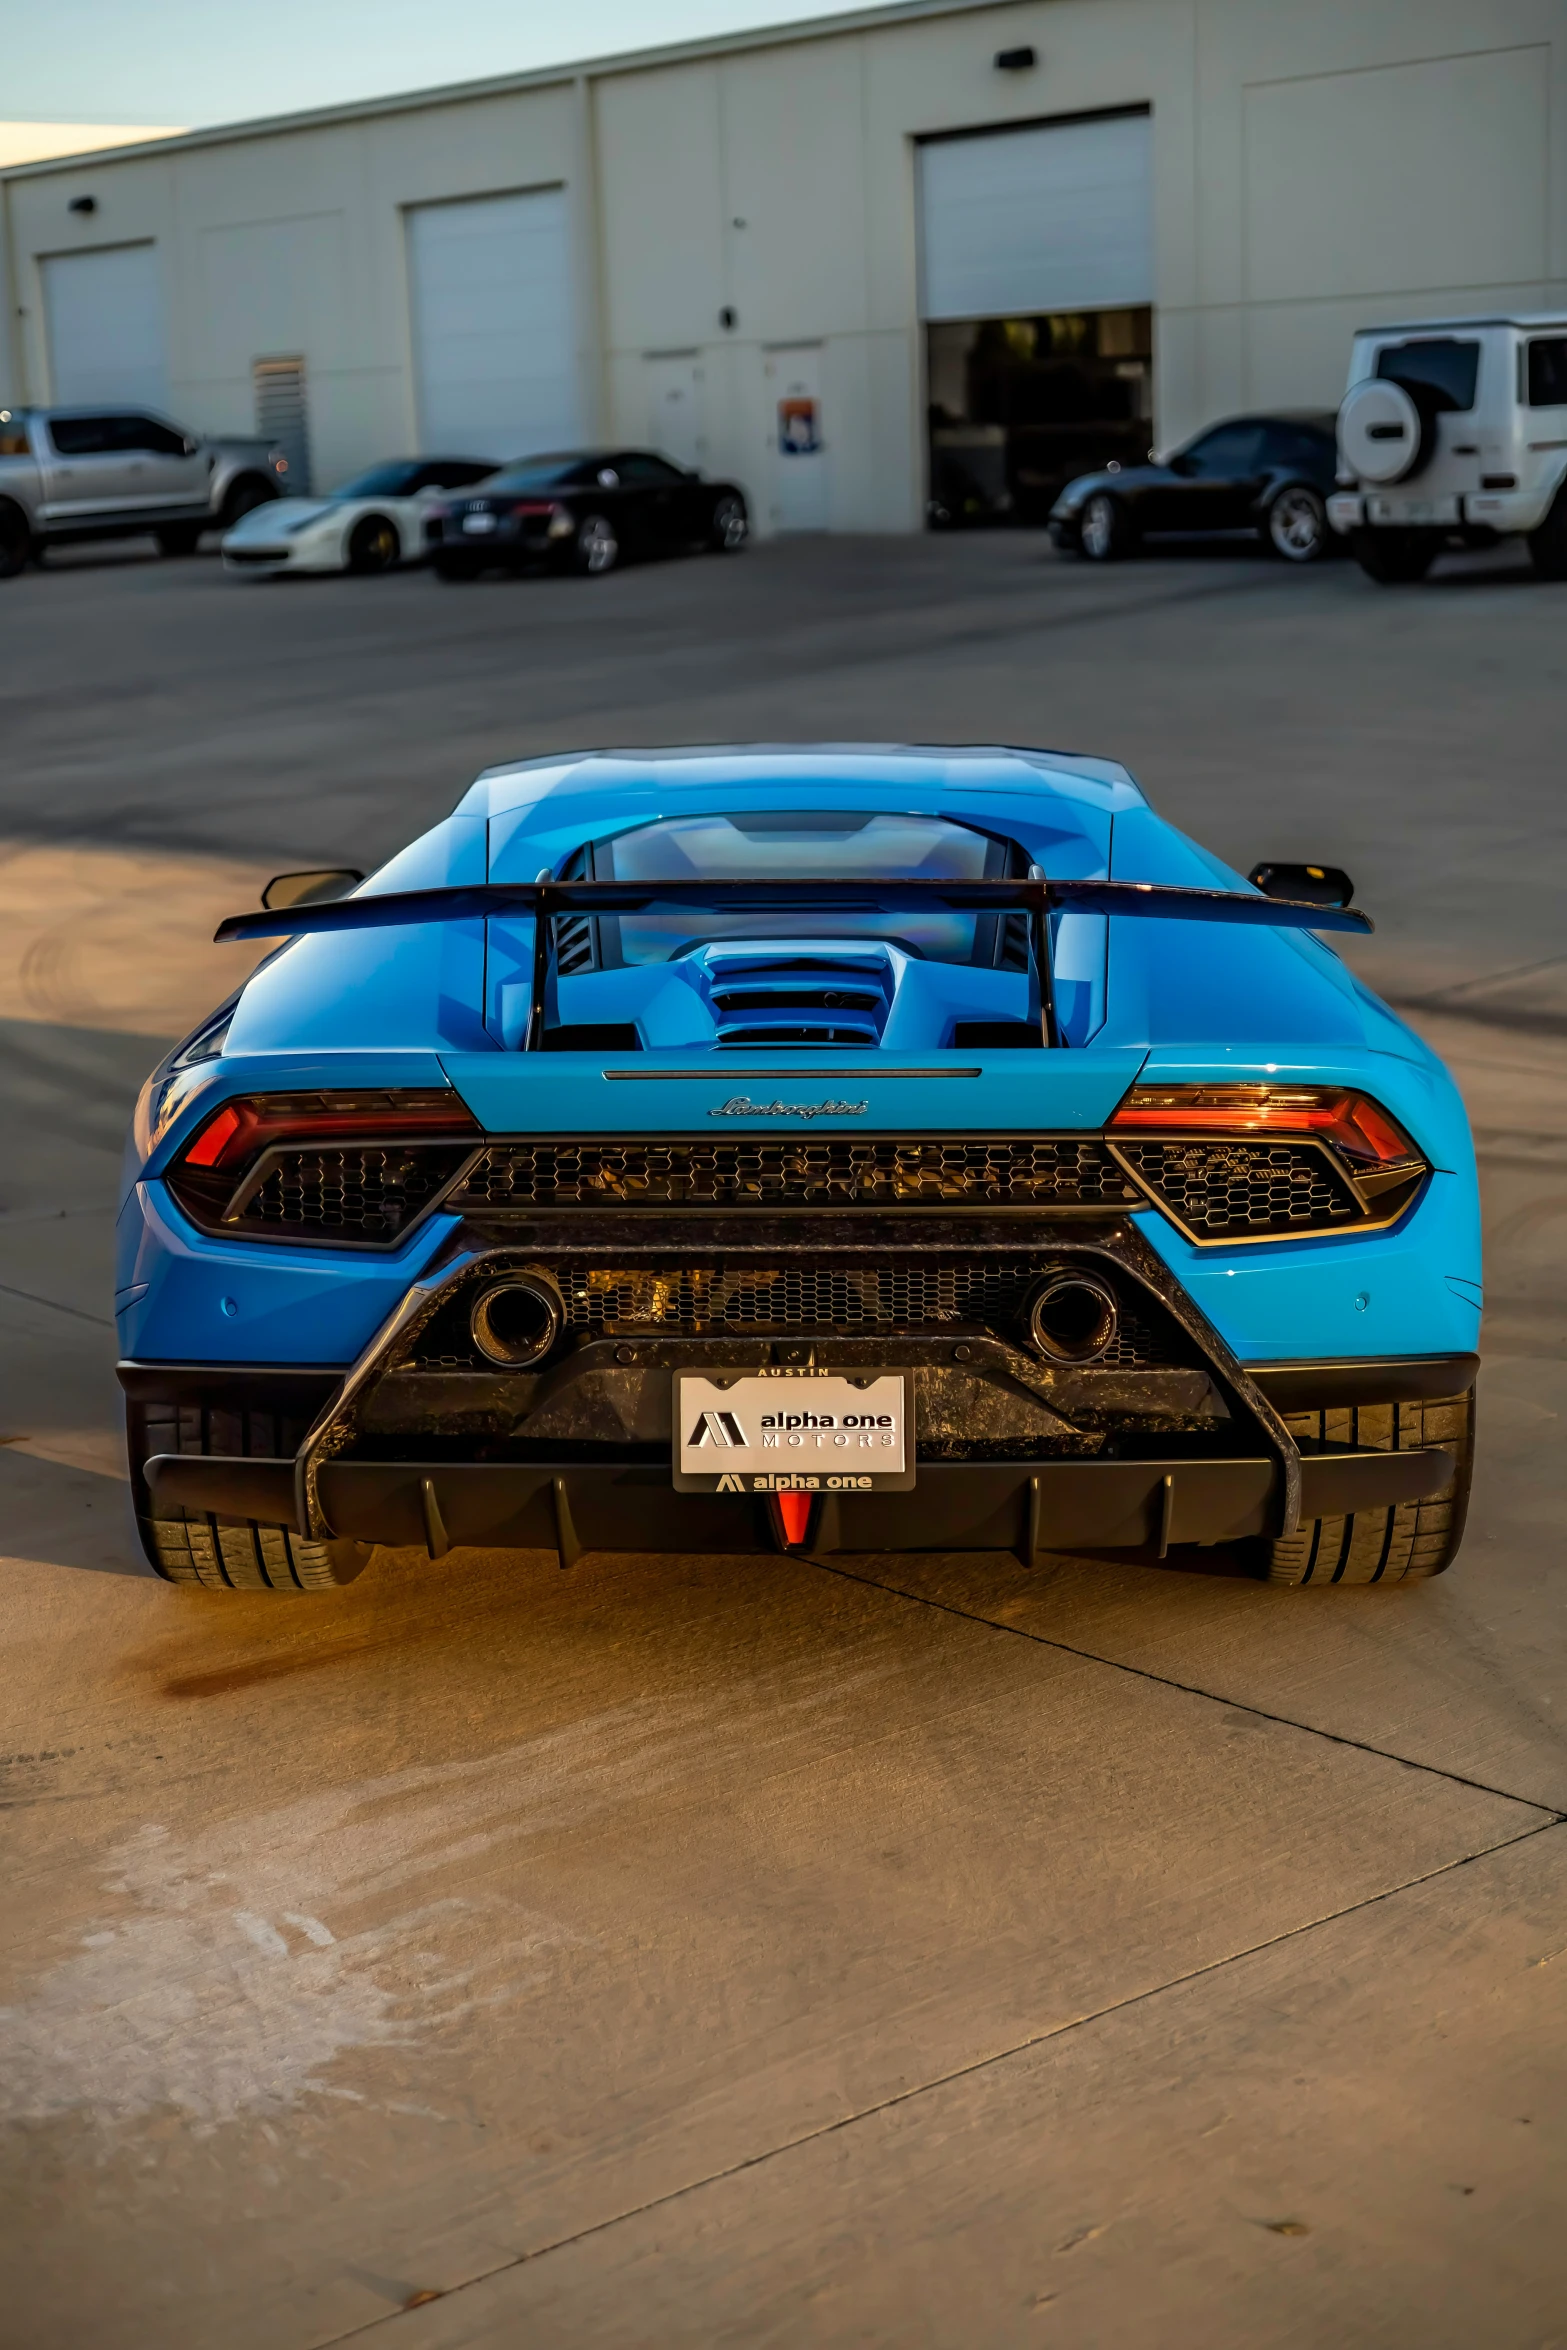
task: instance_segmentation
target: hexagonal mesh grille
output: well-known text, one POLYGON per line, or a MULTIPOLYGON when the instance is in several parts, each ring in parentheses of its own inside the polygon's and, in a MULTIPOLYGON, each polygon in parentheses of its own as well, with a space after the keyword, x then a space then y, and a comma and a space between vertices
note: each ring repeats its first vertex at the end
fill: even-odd
POLYGON ((462 1209, 671 1206, 744 1207, 931 1205, 963 1206, 1080 1205, 1119 1208, 1138 1196, 1098 1137, 901 1139, 834 1135, 541 1141, 492 1145, 448 1203, 462 1209))
MULTIPOLYGON (((709 1264, 627 1265, 578 1260, 551 1262, 565 1302, 567 1327, 584 1336, 621 1335, 715 1336, 730 1332, 840 1335, 918 1333, 963 1326, 1020 1341, 1026 1300, 1040 1268, 1020 1260, 889 1257, 872 1262, 835 1260, 779 1264, 733 1257, 709 1264)), ((1136 1311, 1123 1293, 1118 1335, 1102 1362, 1109 1367, 1168 1365, 1197 1359, 1188 1342, 1158 1310, 1136 1311)), ((469 1334, 465 1295, 444 1304, 420 1338, 416 1360, 426 1369, 479 1368, 469 1334)))
POLYGON ((463 1147, 423 1149, 395 1144, 346 1146, 281 1153, 228 1228, 352 1242, 383 1242, 393 1239, 414 1219, 455 1170, 465 1154, 463 1147))
POLYGON ((1200 1239, 1263 1237, 1332 1229, 1366 1221, 1366 1212, 1348 1181, 1324 1151, 1311 1144, 1210 1139, 1170 1140, 1137 1139, 1121 1145, 1126 1157, 1173 1216, 1200 1239))

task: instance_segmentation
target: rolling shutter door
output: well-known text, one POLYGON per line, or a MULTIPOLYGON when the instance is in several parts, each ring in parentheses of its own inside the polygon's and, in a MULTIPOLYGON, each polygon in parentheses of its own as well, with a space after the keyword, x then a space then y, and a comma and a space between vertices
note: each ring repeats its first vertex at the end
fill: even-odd
POLYGON ((416 385, 422 451, 427 454, 501 459, 570 447, 581 437, 565 191, 557 190, 417 206, 407 216, 416 385))
POLYGON ((105 405, 117 408, 166 410, 168 394, 163 286, 156 245, 149 243, 45 258, 42 270, 52 401, 59 406, 105 405))
POLYGON ((1151 118, 1144 113, 927 141, 919 150, 922 316, 928 321, 1013 317, 1149 304, 1153 297, 1151 214, 1151 118))

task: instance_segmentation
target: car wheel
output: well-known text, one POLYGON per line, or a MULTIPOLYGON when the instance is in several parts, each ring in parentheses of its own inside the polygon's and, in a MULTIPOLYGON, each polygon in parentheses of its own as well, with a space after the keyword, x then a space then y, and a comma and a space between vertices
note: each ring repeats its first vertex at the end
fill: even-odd
POLYGON ((1265 525, 1266 541, 1280 558, 1297 565, 1321 559, 1329 542, 1325 503, 1315 490, 1301 483, 1282 488, 1266 512, 1265 525))
POLYGON ((1558 493, 1543 522, 1528 537, 1529 552, 1535 573, 1542 578, 1553 580, 1567 579, 1567 488, 1558 493))
POLYGON ((33 550, 30 530, 26 516, 20 508, 8 501, 0 501, 0 578, 16 576, 23 570, 33 550))
POLYGON ((1094 493, 1087 501, 1080 519, 1078 536, 1079 550, 1086 559, 1099 562, 1122 559, 1129 551, 1133 536, 1129 519, 1121 501, 1109 493, 1094 493))
POLYGON ((395 567, 401 556, 401 540, 395 525, 385 516, 373 515, 362 518, 353 528, 347 542, 346 559, 348 571, 361 576, 385 573, 395 567))
POLYGON ((1453 1454, 1457 1468, 1450 1484, 1433 1498, 1304 1523, 1295 1535, 1262 1544, 1268 1581, 1285 1586, 1386 1585, 1432 1578, 1450 1566, 1461 1544, 1471 1480, 1476 1400, 1472 1389, 1467 1395, 1415 1404, 1366 1406, 1328 1412, 1283 1413, 1292 1435, 1392 1451, 1439 1447, 1453 1454))
POLYGON ((481 565, 473 559, 462 555, 439 553, 432 558, 431 567, 439 579, 449 583, 460 582, 471 583, 479 577, 481 565))
POLYGON ((170 1520, 147 1516, 144 1462, 158 1453, 205 1454, 262 1441, 280 1456, 293 1449, 303 1428, 287 1428, 261 1414, 231 1416, 228 1431, 218 1408, 190 1410, 132 1404, 127 1410, 127 1445, 138 1530, 147 1560, 163 1580, 223 1591, 306 1592, 340 1587, 356 1579, 368 1561, 372 1545, 346 1540, 311 1541, 283 1527, 204 1516, 170 1520))
POLYGON ((168 557, 186 557, 194 555, 198 551, 203 527, 197 524, 178 524, 161 528, 154 533, 161 553, 168 557))
POLYGON ((1416 530, 1361 528, 1352 535, 1352 550, 1363 571, 1378 584, 1399 584, 1415 582, 1423 578, 1438 552, 1437 543, 1416 530))
POLYGON ((572 553, 573 566, 579 573, 590 576, 599 576, 613 570, 618 560, 620 551, 618 537, 611 522, 603 515, 589 514, 578 525, 572 553))
POLYGON ((746 544, 749 533, 748 517, 744 503, 737 495, 726 495, 716 502, 710 523, 709 543, 714 551, 729 553, 740 551, 746 544))
POLYGON ((242 476, 229 487, 221 512, 220 521, 222 529, 228 530, 244 515, 273 500, 275 492, 267 482, 255 476, 242 476))

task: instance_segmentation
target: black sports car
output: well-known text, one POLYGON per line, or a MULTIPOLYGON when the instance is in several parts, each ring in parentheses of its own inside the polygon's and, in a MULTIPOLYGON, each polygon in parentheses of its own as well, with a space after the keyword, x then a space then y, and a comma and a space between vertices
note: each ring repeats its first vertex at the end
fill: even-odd
POLYGON ((1330 412, 1285 412, 1236 418, 1214 425, 1164 461, 1124 467, 1113 465, 1070 482, 1051 511, 1049 525, 1053 542, 1094 561, 1111 561, 1130 554, 1144 537, 1164 533, 1253 531, 1283 559, 1298 563, 1315 561, 1330 550, 1332 539, 1325 508, 1336 474, 1335 416, 1330 412))
POLYGON ((611 570, 623 556, 705 546, 719 552, 738 552, 749 536, 745 497, 733 483, 708 481, 656 454, 632 449, 545 454, 518 459, 491 476, 476 493, 443 501, 427 519, 426 534, 436 572, 447 580, 471 579, 491 569, 519 570, 546 564, 595 576, 611 570))

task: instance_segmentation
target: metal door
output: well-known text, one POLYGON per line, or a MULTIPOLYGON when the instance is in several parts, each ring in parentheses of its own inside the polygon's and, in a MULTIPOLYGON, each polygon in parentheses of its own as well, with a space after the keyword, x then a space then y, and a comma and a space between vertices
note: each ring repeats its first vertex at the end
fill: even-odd
POLYGON ((651 353, 644 358, 648 424, 648 445, 683 468, 700 472, 706 463, 705 401, 705 373, 699 352, 651 353))
POLYGON ((771 455, 771 513, 774 527, 781 532, 825 531, 828 521, 827 451, 822 428, 822 346, 816 343, 775 348, 766 354, 764 364, 769 400, 771 455))
POLYGON ((160 509, 205 509, 208 503, 211 461, 179 429, 159 418, 138 416, 122 419, 121 434, 138 502, 160 509))
POLYGON ((49 421, 49 447, 39 446, 39 461, 43 479, 42 519, 47 523, 69 522, 100 515, 122 514, 142 502, 132 464, 132 453, 125 448, 120 431, 126 419, 112 414, 53 416, 49 421))

